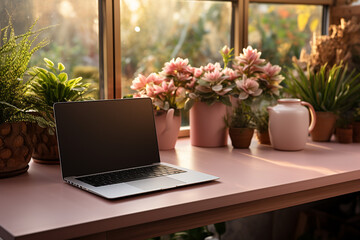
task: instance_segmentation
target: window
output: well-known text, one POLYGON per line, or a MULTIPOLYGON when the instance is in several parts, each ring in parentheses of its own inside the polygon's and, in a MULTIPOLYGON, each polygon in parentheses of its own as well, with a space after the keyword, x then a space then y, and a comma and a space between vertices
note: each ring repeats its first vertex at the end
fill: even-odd
MULTIPOLYGON (((139 74, 148 75, 153 72, 160 72, 165 62, 177 57, 188 58, 191 66, 199 66, 207 64, 209 62, 221 62, 221 56, 219 51, 225 44, 230 45, 231 29, 231 2, 225 2, 162 0, 154 0, 143 1, 135 0, 120 0, 121 32, 121 84, 122 96, 133 93, 130 87, 133 79, 139 74)), ((188 125, 188 113, 183 112, 182 125, 188 125)))
POLYGON ((72 77, 82 76, 85 81, 91 83, 91 87, 97 89, 92 96, 97 99, 105 97, 103 84, 100 80, 99 75, 99 41, 98 4, 98 0, 47 0, 46 3, 42 0, 2 0, 0 3, 0 27, 2 28, 8 25, 9 14, 11 16, 15 34, 22 34, 37 20, 35 29, 48 28, 40 34, 39 39, 46 38, 50 40, 49 44, 35 53, 31 59, 29 66, 44 66, 43 58, 48 58, 56 63, 61 62, 65 65, 67 73, 72 77))
POLYGON ((277 64, 283 67, 292 65, 292 56, 299 57, 302 49, 305 49, 308 53, 310 50, 310 41, 314 34, 321 35, 322 6, 308 5, 271 4, 255 3, 251 3, 249 10, 248 43, 254 47, 261 50, 263 58, 271 60, 272 64, 277 64))

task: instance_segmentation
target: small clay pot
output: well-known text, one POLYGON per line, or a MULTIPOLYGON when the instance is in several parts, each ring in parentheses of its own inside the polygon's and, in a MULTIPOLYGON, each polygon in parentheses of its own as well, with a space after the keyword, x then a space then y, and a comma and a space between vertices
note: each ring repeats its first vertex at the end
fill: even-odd
POLYGON ((337 142, 342 143, 352 143, 353 141, 353 129, 351 128, 336 128, 335 133, 335 138, 337 142))
POLYGON ((353 142, 355 143, 359 143, 360 141, 360 122, 355 122, 351 125, 353 125, 353 142))
POLYGON ((250 128, 230 128, 229 130, 229 134, 234 148, 249 148, 251 141, 252 138, 254 133, 254 129, 250 128))
POLYGON ((335 128, 336 118, 337 118, 335 114, 331 112, 318 112, 317 110, 316 114, 317 120, 314 128, 311 132, 311 137, 312 141, 325 142, 330 140, 335 128))
POLYGON ((256 131, 256 136, 257 138, 259 143, 262 144, 267 145, 271 145, 269 131, 267 130, 268 131, 264 131, 262 132, 256 131))

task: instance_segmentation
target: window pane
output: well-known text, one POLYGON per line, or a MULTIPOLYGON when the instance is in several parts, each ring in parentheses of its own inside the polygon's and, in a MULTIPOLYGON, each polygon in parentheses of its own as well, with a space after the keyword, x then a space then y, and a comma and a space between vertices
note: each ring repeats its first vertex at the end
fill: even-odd
MULTIPOLYGON (((231 2, 197 1, 157 0, 120 0, 121 16, 121 45, 122 77, 122 96, 133 93, 130 88, 132 80, 140 73, 146 75, 151 73, 160 71, 165 63, 176 57, 187 58, 192 66, 200 66, 210 62, 222 61, 219 52, 223 45, 230 45, 231 19, 231 2)), ((188 125, 187 113, 183 112, 182 126, 188 125)))
POLYGON ((292 59, 291 61, 292 56, 296 56, 298 58, 302 49, 305 48, 305 50, 310 51, 310 45, 309 43, 314 33, 321 34, 322 6, 302 5, 270 4, 266 4, 250 3, 249 22, 249 31, 248 40, 249 44, 256 48, 260 49, 262 53, 262 57, 268 59, 273 64, 278 64, 282 66, 291 65, 292 59))
POLYGON ((29 66, 44 66, 43 58, 46 57, 56 63, 61 62, 65 65, 67 74, 73 78, 81 75, 85 81, 91 83, 91 87, 98 89, 91 94, 95 98, 103 97, 102 88, 103 83, 99 83, 99 58, 98 23, 98 0, 31 0, 0 0, 0 27, 2 28, 8 24, 8 12, 12 17, 14 28, 17 35, 25 32, 34 21, 38 19, 35 29, 48 28, 40 34, 39 39, 47 38, 51 41, 47 46, 41 49, 33 55, 29 66))

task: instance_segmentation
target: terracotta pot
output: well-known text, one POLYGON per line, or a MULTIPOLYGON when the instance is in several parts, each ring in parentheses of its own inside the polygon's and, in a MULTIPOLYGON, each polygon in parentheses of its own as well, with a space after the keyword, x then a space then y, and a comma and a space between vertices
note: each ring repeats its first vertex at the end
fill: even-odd
POLYGON ((46 164, 59 164, 59 157, 57 139, 56 134, 49 134, 48 129, 44 128, 41 127, 36 124, 35 126, 34 124, 34 133, 32 137, 32 142, 34 146, 34 151, 32 155, 34 162, 46 164))
POLYGON ((30 136, 29 128, 25 122, 18 122, 14 123, 4 123, 0 125, 0 178, 9 177, 17 175, 23 173, 27 171, 29 167, 28 163, 29 163, 33 151, 33 147, 30 136))
POLYGON ((262 144, 267 145, 271 145, 270 137, 269 135, 269 131, 264 131, 262 132, 256 131, 256 135, 259 143, 262 144))
POLYGON ((190 111, 190 138, 192 146, 205 147, 222 147, 227 145, 228 131, 226 127, 224 118, 226 114, 226 106, 221 103, 215 103, 211 105, 201 102, 196 102, 193 106, 190 111))
POLYGON ((352 143, 353 135, 353 129, 351 128, 336 128, 335 133, 335 138, 337 142, 342 143, 352 143))
POLYGON ((359 143, 360 141, 360 122, 355 122, 351 125, 353 125, 353 142, 355 143, 359 143))
POLYGON ((166 112, 160 112, 160 111, 155 113, 155 121, 157 136, 159 150, 169 150, 174 149, 178 136, 181 124, 181 115, 175 115, 174 109, 171 109, 166 112))
POLYGON ((229 133, 233 147, 236 148, 249 148, 251 141, 252 138, 254 133, 254 129, 250 128, 230 128, 229 131, 229 133))
POLYGON ((330 141, 330 140, 335 128, 336 119, 337 117, 334 113, 330 112, 316 112, 317 120, 317 121, 313 130, 311 133, 311 139, 314 141, 324 142, 325 141, 330 141))

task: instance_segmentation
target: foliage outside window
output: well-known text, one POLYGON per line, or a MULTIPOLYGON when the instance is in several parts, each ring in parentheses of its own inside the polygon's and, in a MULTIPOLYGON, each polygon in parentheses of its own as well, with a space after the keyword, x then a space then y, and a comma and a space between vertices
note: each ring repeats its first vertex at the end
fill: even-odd
POLYGON ((283 67, 292 65, 292 56, 299 57, 302 49, 305 48, 305 50, 310 51, 310 41, 312 38, 314 33, 320 36, 321 32, 322 6, 306 5, 271 4, 251 3, 249 11, 249 27, 248 40, 249 44, 261 51, 264 58, 271 60, 274 64, 278 64, 283 67))
POLYGON ((41 38, 45 38, 49 40, 49 44, 34 54, 30 62, 28 67, 43 65, 44 57, 48 58, 57 62, 61 62, 66 66, 71 78, 82 76, 85 81, 91 84, 91 88, 96 89, 91 96, 95 98, 102 98, 102 84, 99 80, 99 64, 98 9, 98 0, 46 0, 46 2, 41 0, 0 0, 0 28, 6 27, 10 15, 11 17, 16 34, 24 32, 37 19, 36 29, 49 28, 41 33, 41 38))

